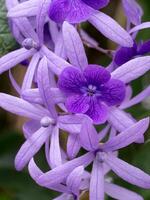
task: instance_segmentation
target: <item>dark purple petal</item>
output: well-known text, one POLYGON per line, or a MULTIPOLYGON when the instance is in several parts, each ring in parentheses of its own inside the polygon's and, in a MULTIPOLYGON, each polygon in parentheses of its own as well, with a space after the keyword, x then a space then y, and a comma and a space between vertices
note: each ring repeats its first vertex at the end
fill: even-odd
POLYGON ((134 46, 130 48, 126 47, 123 47, 121 48, 116 52, 114 60, 117 65, 119 66, 127 62, 133 58, 133 57, 137 55, 137 47, 135 43, 134 46))
POLYGON ((125 85, 122 81, 115 79, 111 79, 110 81, 103 86, 101 88, 101 95, 100 99, 106 103, 107 105, 111 106, 120 104, 124 99, 125 97, 125 85))
POLYGON ((103 104, 93 100, 91 100, 89 106, 90 106, 88 110, 85 114, 86 114, 94 120, 92 121, 96 124, 104 123, 107 119, 108 109, 107 111, 107 106, 103 104))
POLYGON ((89 109, 88 98, 86 96, 82 95, 75 95, 68 97, 66 101, 66 108, 67 108, 69 112, 74 113, 84 113, 89 109))
POLYGON ((109 0, 81 0, 91 7, 98 10, 99 9, 104 7, 107 6, 108 2, 109 4, 109 0))
POLYGON ((49 11, 49 17, 54 21, 58 23, 61 23, 66 20, 67 21, 71 23, 78 23, 87 20, 91 14, 95 12, 95 10, 87 5, 81 0, 71 0, 73 1, 67 0, 53 0, 53 1, 50 6, 49 11))
POLYGON ((89 85, 99 86, 100 84, 108 82, 111 76, 109 72, 104 68, 100 66, 96 65, 89 65, 84 71, 84 75, 89 85))
POLYGON ((72 67, 68 67, 67 69, 66 67, 60 75, 58 83, 58 86, 64 93, 69 94, 81 94, 80 88, 86 84, 86 81, 81 72, 77 69, 72 67))
POLYGON ((149 40, 145 42, 141 45, 140 46, 138 52, 138 54, 143 55, 150 52, 150 40, 149 40))

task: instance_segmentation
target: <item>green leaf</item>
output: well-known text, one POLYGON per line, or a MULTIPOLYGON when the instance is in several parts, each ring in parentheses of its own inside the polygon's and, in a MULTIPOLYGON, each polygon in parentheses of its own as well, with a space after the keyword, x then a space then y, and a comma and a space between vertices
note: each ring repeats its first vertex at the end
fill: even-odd
POLYGON ((9 52, 14 49, 16 49, 17 45, 17 44, 13 38, 10 31, 8 24, 8 20, 6 16, 7 14, 6 8, 5 5, 5 0, 0 0, 0 56, 1 56, 9 52))

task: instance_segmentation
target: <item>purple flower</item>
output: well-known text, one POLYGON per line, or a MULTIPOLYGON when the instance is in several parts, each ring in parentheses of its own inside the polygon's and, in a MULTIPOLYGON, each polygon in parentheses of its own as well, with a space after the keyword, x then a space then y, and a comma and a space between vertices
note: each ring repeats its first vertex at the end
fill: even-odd
POLYGON ((114 59, 115 64, 117 64, 117 66, 120 66, 125 63, 137 56, 141 56, 150 52, 150 40, 149 40, 145 42, 137 45, 136 42, 133 47, 129 48, 130 47, 121 47, 116 53, 114 59))
POLYGON ((72 67, 68 68, 65 69, 59 77, 59 80, 58 85, 61 91, 62 91, 67 95, 66 106, 69 112, 74 113, 84 113, 91 117, 96 124, 105 122, 107 118, 107 114, 108 106, 112 106, 120 104, 123 100, 125 96, 125 85, 122 81, 114 79, 111 79, 111 75, 110 74, 107 70, 102 67, 95 65, 90 65, 82 72, 84 73, 81 72, 77 69, 72 67))
POLYGON ((71 23, 78 23, 86 20, 96 11, 94 10, 98 10, 101 8, 105 7, 109 2, 109 0, 71 0, 73 1, 67 0, 53 0, 51 4, 50 3, 49 13, 49 17, 53 20, 58 23, 65 21, 65 20, 71 23))

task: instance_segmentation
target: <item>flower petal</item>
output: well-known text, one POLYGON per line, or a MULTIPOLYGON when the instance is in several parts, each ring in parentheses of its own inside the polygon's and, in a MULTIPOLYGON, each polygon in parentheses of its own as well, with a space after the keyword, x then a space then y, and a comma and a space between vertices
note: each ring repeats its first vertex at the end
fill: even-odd
POLYGON ((32 16, 36 16, 38 8, 38 7, 40 0, 29 0, 31 1, 27 1, 20 3, 11 9, 9 11, 7 15, 9 17, 24 17, 24 16, 28 17, 32 16))
POLYGON ((90 199, 92 200, 96 200, 101 199, 99 200, 104 200, 104 175, 102 163, 96 158, 94 161, 93 165, 92 174, 91 172, 90 188, 90 199))
POLYGON ((32 120, 25 122, 23 125, 23 132, 25 136, 26 140, 28 138, 42 126, 40 125, 39 121, 33 120, 32 120))
POLYGON ((83 122, 82 125, 81 130, 79 135, 80 139, 81 146, 87 150, 89 151, 93 151, 98 149, 99 145, 99 140, 97 132, 94 127, 91 119, 87 117, 86 117, 83 122))
POLYGON ((43 57, 40 62, 38 67, 37 76, 37 80, 39 91, 43 100, 43 101, 45 105, 48 109, 52 117, 55 119, 57 118, 57 115, 54 102, 53 97, 51 93, 50 87, 51 87, 49 74, 48 63, 47 58, 45 57, 43 57))
POLYGON ((34 54, 27 69, 25 76, 23 81, 21 90, 24 91, 22 90, 30 89, 32 85, 33 80, 37 66, 38 63, 40 58, 39 53, 35 53, 37 54, 34 54))
POLYGON ((115 21, 112 18, 105 14, 101 12, 97 11, 98 12, 94 14, 90 17, 89 22, 94 26, 106 37, 110 39, 118 44, 119 44, 124 47, 132 47, 133 45, 133 41, 130 35, 115 21))
POLYGON ((131 144, 140 138, 141 138, 148 128, 149 126, 149 118, 144 118, 146 119, 143 119, 126 129, 122 132, 116 136, 110 139, 104 144, 102 145, 102 149, 105 151, 109 152, 110 151, 115 151, 125 147, 131 144))
POLYGON ((122 81, 125 83, 127 83, 131 82, 131 81, 136 79, 143 75, 148 71, 150 70, 150 56, 144 56, 142 57, 136 58, 122 65, 114 71, 111 74, 112 78, 121 80, 122 81))
POLYGON ((56 127, 55 126, 52 132, 51 138, 50 149, 50 156, 49 158, 51 167, 54 168, 60 166, 62 164, 61 151, 59 141, 59 129, 56 127))
POLYGON ((126 102, 125 102, 122 104, 121 104, 120 108, 122 109, 126 109, 135 105, 141 102, 146 98, 150 96, 150 86, 149 86, 146 88, 141 92, 130 100, 126 102))
POLYGON ((61 182, 65 178, 77 167, 83 165, 85 167, 91 163, 94 158, 94 154, 90 152, 82 156, 74 159, 62 165, 51 170, 40 177, 39 178, 38 183, 44 185, 48 184, 50 187, 50 185, 54 185, 61 182))
POLYGON ((48 60, 49 67, 51 71, 58 75, 60 75, 61 72, 67 67, 72 67, 72 65, 64 60, 64 59, 61 58, 48 49, 46 46, 42 46, 41 51, 40 51, 42 55, 42 56, 46 56, 48 60))
POLYGON ((132 199, 133 200, 144 200, 143 197, 138 194, 134 192, 119 186, 111 183, 105 182, 105 184, 104 185, 106 194, 110 196, 115 199, 122 200, 132 199))
POLYGON ((91 116, 91 118, 95 124, 100 124, 105 123, 108 117, 108 110, 107 106, 99 102, 91 100, 91 102, 90 102, 88 111, 84 114, 87 114, 90 118, 91 116))
POLYGON ((150 40, 147 41, 140 45, 139 50, 138 48, 138 53, 141 55, 143 55, 150 52, 150 40))
POLYGON ((81 90, 80 90, 84 85, 85 87, 86 81, 81 72, 77 69, 72 67, 67 67, 69 68, 64 69, 62 73, 61 73, 59 77, 58 86, 64 93, 69 94, 75 94, 73 93, 81 94, 81 90))
POLYGON ((104 162, 109 166, 110 166, 113 171, 119 176, 126 181, 134 185, 138 186, 142 188, 149 189, 150 187, 150 176, 141 170, 131 165, 120 159, 116 157, 111 154, 109 154, 109 155, 105 157, 104 162))
POLYGON ((101 90, 101 94, 100 99, 106 103, 107 105, 112 106, 120 104, 124 99, 125 98, 125 94, 126 88, 125 90, 125 85, 122 81, 114 79, 112 79, 103 86, 102 86, 100 90, 101 90))
POLYGON ((74 26, 73 26, 66 22, 64 22, 63 25, 63 37, 66 50, 67 55, 72 65, 81 68, 79 69, 83 69, 87 67, 88 63, 84 48, 80 37, 74 26))
POLYGON ((72 159, 76 157, 81 147, 80 143, 79 134, 69 134, 67 142, 67 153, 69 158, 72 159))
POLYGON ((18 171, 22 170, 25 166, 30 160, 40 149, 47 139, 51 133, 51 127, 47 128, 41 128, 37 131, 30 137, 26 140, 26 141, 22 146, 16 156, 15 161, 15 166, 18 171))
POLYGON ((6 71, 20 63, 26 59, 32 56, 36 51, 35 49, 27 50, 25 48, 21 48, 21 49, 13 51, 14 52, 11 52, 0 58, 0 74, 6 71))
POLYGON ((129 117, 129 114, 122 110, 118 108, 113 108, 109 110, 108 121, 114 128, 120 132, 124 131, 125 129, 130 127, 130 126, 134 125, 135 121, 130 115, 129 117))
POLYGON ((127 62, 133 58, 133 57, 137 55, 137 47, 135 43, 134 46, 130 48, 131 47, 121 47, 116 53, 114 58, 114 62, 119 66, 127 62))
POLYGON ((31 119, 40 120, 41 120, 41 118, 48 115, 48 114, 47 110, 41 107, 37 107, 20 98, 19 98, 9 95, 2 93, 0 93, 0 107, 1 107, 6 110, 12 113, 16 114, 20 116, 26 117, 31 119))
POLYGON ((68 97, 65 104, 68 111, 72 113, 84 113, 89 109, 88 98, 86 96, 80 95, 73 95, 69 97, 68 97))
POLYGON ((109 72, 104 68, 100 66, 96 65, 88 65, 88 66, 84 71, 84 75, 88 83, 89 84, 93 84, 91 85, 98 86, 98 88, 100 84, 105 83, 108 81, 109 81, 109 80, 111 76, 109 72))
POLYGON ((83 173, 84 171, 84 167, 82 166, 78 166, 80 167, 75 168, 69 175, 67 178, 66 183, 71 193, 76 194, 74 195, 79 196, 79 191, 82 178, 83 173))

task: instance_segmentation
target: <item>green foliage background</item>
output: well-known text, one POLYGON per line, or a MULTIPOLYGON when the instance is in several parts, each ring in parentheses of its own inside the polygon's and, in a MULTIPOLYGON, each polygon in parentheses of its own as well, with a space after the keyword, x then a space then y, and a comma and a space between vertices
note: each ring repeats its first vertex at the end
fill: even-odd
MULTIPOLYGON (((25 170, 22 172, 17 172, 14 168, 14 158, 20 146, 24 140, 22 136, 21 131, 16 131, 16 127, 12 130, 14 120, 7 119, 8 117, 4 112, 0 110, 0 161, 0 200, 48 200, 46 199, 52 200, 56 193, 40 187, 36 185, 33 181, 29 176, 27 170, 25 170)), ((150 134, 149 131, 146 135, 146 143, 143 145, 132 145, 127 148, 120 151, 120 157, 126 161, 144 170, 150 174, 150 158, 149 154, 150 150, 150 134)), ((6 17, 6 10, 4 4, 4 0, 0 0, 0 56, 5 54, 16 48, 17 45, 12 36, 9 29, 6 17)), ((110 174, 113 176, 114 182, 118 184, 135 191, 142 195, 144 198, 144 200, 150 200, 150 190, 143 190, 128 184, 117 177, 113 174, 110 174)), ((139 119, 150 114, 150 110, 146 109, 140 104, 129 110, 138 119, 139 119)), ((142 5, 145 12, 143 19, 143 21, 150 21, 150 0, 139 0, 139 3, 142 5)), ((87 52, 91 60, 99 63, 101 59, 104 64, 107 64, 105 56, 93 53, 90 49, 87 52)), ((133 82, 133 87, 136 94, 143 86, 143 79, 146 86, 148 84, 146 80, 150 78, 143 77, 140 80, 133 82)), ((7 84, 8 79, 5 75, 0 77, 0 86, 3 91, 5 86, 9 90, 8 82, 7 84)), ((149 39, 150 37, 150 30, 140 32, 138 38, 149 39)), ((41 166, 45 165, 41 154, 37 158, 41 166)), ((92 36, 97 37, 97 32, 93 32, 91 27, 86 27, 84 28, 95 34, 92 36)), ((111 10, 117 1, 113 0, 111 7, 106 11, 112 13, 112 10, 111 10)), ((103 37, 101 43, 106 45, 106 41, 103 37)))

